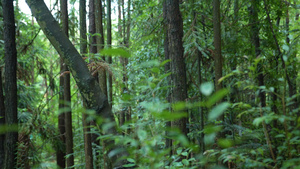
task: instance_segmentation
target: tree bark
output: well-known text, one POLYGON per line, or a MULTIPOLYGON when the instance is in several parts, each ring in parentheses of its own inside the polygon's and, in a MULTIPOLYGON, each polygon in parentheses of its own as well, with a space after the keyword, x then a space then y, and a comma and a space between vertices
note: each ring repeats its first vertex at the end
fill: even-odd
MULTIPOLYGON (((183 55, 184 51, 182 39, 183 37, 183 23, 179 6, 179 0, 166 0, 166 14, 167 18, 168 40, 168 44, 169 56, 171 60, 172 82, 172 103, 175 104, 178 102, 184 102, 187 98, 186 74, 185 61, 183 55)), ((183 134, 187 136, 188 131, 187 126, 187 118, 181 118, 183 119, 176 120, 172 122, 172 127, 178 127, 183 134)))
MULTIPOLYGON (((88 68, 81 56, 64 33, 60 29, 58 24, 53 17, 44 2, 39 0, 26 0, 26 1, 30 8, 38 23, 42 29, 44 33, 60 55, 69 68, 77 85, 85 103, 87 108, 93 110, 104 119, 110 120, 111 122, 115 122, 107 99, 96 80, 90 73, 88 68)), ((117 134, 116 130, 115 125, 107 131, 102 131, 106 134, 110 134, 114 135, 117 134)), ((113 150, 114 146, 111 141, 106 140, 104 144, 109 145, 108 154, 113 150)), ((114 155, 113 157, 110 157, 111 162, 115 164, 116 160, 114 155)))
MULTIPOLYGON (((87 116, 84 111, 84 113, 82 115, 83 126, 84 138, 84 143, 85 161, 85 165, 86 169, 93 169, 93 163, 92 144, 90 130, 89 126, 90 126, 88 122, 87 121, 87 116)), ((80 0, 79 10, 80 12, 80 52, 82 55, 87 53, 87 39, 86 32, 87 34, 86 25, 86 0, 80 0)))
MULTIPOLYGON (((2 72, 0 68, 0 126, 4 126, 5 124, 5 112, 4 99, 2 83, 2 72)), ((5 134, 1 134, 0 137, 0 168, 4 168, 5 150, 5 134)))
MULTIPOLYGON (((219 80, 222 76, 222 63, 221 44, 221 32, 220 13, 220 0, 214 0, 213 3, 213 21, 214 39, 214 44, 215 50, 214 54, 215 70, 215 81, 216 91, 218 91, 222 89, 222 83, 219 83, 219 80)), ((224 115, 222 115, 221 120, 224 121, 224 115)))
MULTIPOLYGON (((110 48, 112 43, 111 25, 111 0, 107 0, 107 47, 110 48)), ((111 108, 113 103, 112 92, 113 94, 112 87, 112 75, 110 74, 108 74, 108 98, 110 106, 111 108)), ((108 57, 108 63, 111 64, 112 64, 112 58, 110 57, 108 57)))
MULTIPOLYGON (((256 0, 252 0, 251 3, 250 13, 250 17, 251 31, 252 35, 251 33, 252 42, 255 48, 255 57, 258 58, 259 58, 261 53, 260 44, 258 23, 258 13, 256 5, 257 1, 256 0)), ((258 63, 257 66, 257 77, 258 85, 260 86, 264 86, 264 79, 263 68, 261 63, 258 63)), ((260 104, 261 107, 265 107, 266 105, 266 101, 265 92, 264 92, 261 90, 259 90, 259 94, 260 104)))
MULTIPOLYGON (((64 88, 63 86, 64 92, 64 107, 65 107, 67 111, 65 113, 65 125, 66 153, 67 157, 66 159, 68 169, 74 165, 73 144, 73 139, 72 122, 71 103, 70 81, 70 74, 68 73, 64 73, 64 88)), ((62 23, 62 27, 63 31, 67 37, 69 37, 68 28, 68 8, 67 4, 68 4, 67 0, 60 0, 61 8, 62 20, 61 18, 62 23)), ((64 71, 69 71, 68 66, 63 63, 63 67, 64 71)))
MULTIPOLYGON (((8 128, 18 124, 17 107, 17 81, 16 77, 17 63, 17 55, 15 39, 15 27, 14 8, 12 0, 2 0, 3 14, 4 27, 5 57, 5 121, 8 128)), ((9 169, 16 168, 17 153, 18 131, 14 132, 10 132, 6 133, 5 144, 5 155, 4 168, 9 169)))
MULTIPOLYGON (((97 45, 98 43, 97 49, 99 53, 104 47, 104 35, 103 22, 102 15, 103 17, 102 6, 102 0, 95 0, 96 19, 96 32, 100 34, 101 37, 97 38, 97 45)), ((105 95, 107 96, 107 85, 106 76, 106 72, 105 68, 102 68, 98 74, 98 75, 100 86, 105 95)), ((105 62, 105 56, 102 56, 102 61, 105 62)))
MULTIPOLYGON (((168 22, 167 13, 167 5, 165 0, 163 2, 163 8, 164 26, 164 30, 165 28, 164 35, 165 36, 164 43, 164 50, 165 60, 169 60, 170 59, 168 45, 169 44, 168 39, 168 29, 167 20, 168 22)), ((171 148, 172 146, 172 140, 167 137, 166 140, 166 148, 171 148)), ((165 72, 167 73, 171 71, 170 68, 171 70, 170 62, 169 62, 164 65, 165 72)), ((170 102, 171 104, 171 91, 168 89, 167 93, 166 98, 169 104, 170 102)), ((167 77, 167 85, 170 86, 171 80, 171 78, 169 77, 167 77)), ((169 122, 166 122, 166 127, 171 128, 171 121, 167 121, 169 122)), ((166 130, 166 136, 170 135, 169 134, 168 130, 167 132, 166 130)), ((172 155, 172 151, 170 151, 170 155, 172 155)))

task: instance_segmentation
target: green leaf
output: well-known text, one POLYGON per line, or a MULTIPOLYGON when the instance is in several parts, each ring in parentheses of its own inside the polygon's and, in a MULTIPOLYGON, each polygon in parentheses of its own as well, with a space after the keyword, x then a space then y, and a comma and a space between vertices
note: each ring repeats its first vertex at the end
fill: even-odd
POLYGON ((164 111, 161 113, 152 113, 152 115, 158 119, 162 119, 164 120, 171 121, 180 119, 184 117, 187 117, 187 113, 186 112, 178 113, 174 113, 174 112, 172 113, 168 111, 164 111))
POLYGON ((14 132, 18 131, 18 125, 16 124, 12 124, 14 125, 0 125, 0 134, 4 134, 8 132, 14 132))
POLYGON ((231 105, 227 102, 222 102, 224 103, 221 103, 214 107, 211 111, 208 116, 208 120, 215 120, 224 113, 224 111, 231 105))
POLYGON ((209 108, 213 105, 219 101, 225 96, 228 94, 228 90, 226 89, 222 89, 218 91, 212 95, 206 103, 207 107, 209 108))
POLYGON ((102 50, 101 50, 100 54, 102 55, 109 56, 119 56, 123 57, 128 58, 131 56, 129 52, 121 48, 107 48, 102 50))
POLYGON ((159 68, 155 67, 150 70, 154 73, 159 73, 160 69, 159 71, 159 68))
POLYGON ((174 104, 173 103, 172 107, 174 111, 180 111, 186 108, 186 102, 178 102, 174 104))
POLYGON ((229 139, 219 139, 218 141, 218 145, 223 148, 228 148, 233 146, 233 141, 229 139))
POLYGON ((187 159, 183 159, 182 162, 184 165, 188 166, 189 165, 189 161, 187 159))
POLYGON ((129 168, 130 167, 134 167, 136 165, 134 164, 126 164, 122 166, 126 168, 128 167, 129 168))
POLYGON ((162 66, 163 66, 171 61, 170 59, 164 61, 159 65, 162 66))
POLYGON ((188 153, 186 152, 182 152, 181 155, 184 156, 188 156, 188 153))
POLYGON ((283 50, 288 51, 289 51, 289 46, 285 44, 282 46, 283 50))
POLYGON ((127 161, 133 163, 135 163, 135 160, 131 158, 127 158, 127 161))
POLYGON ((214 88, 214 86, 212 82, 207 82, 202 84, 201 83, 200 89, 201 93, 205 95, 206 96, 212 95, 210 94, 213 92, 214 88))
POLYGON ((147 137, 147 132, 144 130, 139 129, 137 132, 138 138, 142 141, 146 139, 147 137))

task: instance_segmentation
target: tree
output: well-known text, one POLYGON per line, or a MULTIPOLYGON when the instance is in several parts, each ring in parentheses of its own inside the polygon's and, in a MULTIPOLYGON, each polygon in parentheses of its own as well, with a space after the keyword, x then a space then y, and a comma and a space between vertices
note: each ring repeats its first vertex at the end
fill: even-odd
MULTIPOLYGON (((170 59, 168 45, 169 45, 168 38, 168 29, 167 24, 168 20, 167 15, 167 5, 166 1, 163 1, 163 8, 164 26, 164 37, 165 35, 164 42, 164 52, 165 60, 169 60, 170 59)), ((172 146, 172 140, 168 138, 166 138, 166 146, 167 148, 171 148, 172 146)), ((170 68, 170 63, 166 63, 164 67, 165 73, 170 72, 171 66, 170 68)), ((169 91, 168 89, 166 98, 169 104, 171 102, 171 98, 170 89, 169 91)), ((167 121, 169 122, 166 122, 166 126, 170 128, 171 128, 171 121, 167 121)), ((171 79, 170 81, 170 77, 168 77, 167 80, 167 84, 170 85, 171 79)), ((169 134, 167 131, 167 135, 169 134)))
MULTIPOLYGON (((111 48, 112 42, 111 24, 111 0, 107 0, 106 3, 107 1, 107 47, 110 48, 111 48)), ((113 103, 113 99, 112 96, 113 98, 112 92, 113 94, 112 81, 112 75, 110 74, 108 74, 108 79, 107 83, 108 82, 107 86, 108 92, 107 91, 108 95, 108 97, 107 95, 109 102, 109 103, 112 108, 113 103)), ((112 58, 110 57, 108 57, 108 63, 111 64, 112 64, 112 58)))
MULTIPOLYGON (((5 124, 5 112, 4 99, 2 83, 2 72, 0 69, 0 126, 4 126, 5 124)), ((5 156, 5 134, 1 134, 0 137, 0 168, 4 168, 4 166, 5 160, 4 162, 5 156)))
MULTIPOLYGON (((222 63, 221 44, 221 31, 220 12, 220 0, 214 0, 213 3, 213 21, 214 39, 214 46, 215 48, 214 53, 215 71, 215 81, 216 91, 218 91, 222 89, 222 83, 220 82, 219 81, 222 76, 222 67, 223 67, 222 63)), ((222 115, 221 120, 224 121, 224 116, 223 117, 222 115)))
MULTIPOLYGON (((93 159, 92 144, 90 130, 90 124, 87 120, 87 114, 84 112, 82 115, 83 128, 84 136, 84 145, 85 159, 85 163, 86 169, 93 169, 93 159)), ((86 0, 80 0, 79 8, 80 14, 80 53, 83 55, 87 53, 87 40, 86 31, 87 33, 86 26, 86 0)))
MULTIPOLYGON (((167 19, 168 45, 168 51, 170 60, 171 58, 172 85, 172 89, 171 93, 172 99, 171 99, 173 104, 186 101, 187 97, 186 77, 186 73, 185 62, 183 55, 184 52, 182 39, 183 35, 183 24, 181 14, 179 7, 179 0, 166 0, 166 6, 165 10, 167 19)), ((183 134, 187 135, 188 131, 187 126, 187 118, 183 118, 172 123, 172 127, 178 127, 183 134)))
MULTIPOLYGON (((16 76, 17 66, 17 53, 15 39, 15 23, 14 12, 13 1, 7 0, 2 0, 3 13, 4 27, 4 31, 3 36, 4 34, 5 48, 5 120, 7 127, 12 127, 18 124, 17 105, 17 80, 16 76)), ((18 132, 17 131, 11 132, 6 133, 5 142, 5 155, 4 168, 8 169, 12 168, 16 168, 16 161, 18 136, 18 132)))
MULTIPOLYGON (((96 32, 100 34, 100 36, 101 37, 97 38, 97 42, 98 52, 100 52, 104 47, 104 38, 103 13, 102 8, 103 10, 102 4, 102 0, 95 0, 95 4, 96 16, 95 15, 96 21, 96 32)), ((99 71, 98 75, 99 79, 99 83, 102 90, 107 97, 107 83, 106 72, 105 68, 102 68, 101 71, 99 71)), ((105 56, 102 56, 102 61, 105 62, 105 56)))
MULTIPOLYGON (((35 0, 27 0, 26 2, 30 8, 32 13, 35 17, 41 28, 51 43, 62 57, 65 62, 69 68, 79 89, 87 108, 93 110, 104 119, 107 119, 114 123, 114 119, 107 99, 96 80, 90 73, 86 64, 82 58, 65 34, 61 32, 58 23, 54 21, 53 17, 43 1, 35 0)), ((114 124, 113 127, 106 131, 103 131, 107 134, 117 134, 114 124)), ((110 159, 114 165, 116 161, 115 156, 110 158, 110 159)), ((111 145, 111 141, 107 140, 103 142, 107 145, 111 145)), ((112 151, 114 146, 112 146, 108 151, 108 153, 112 151)))
MULTIPOLYGON (((72 120, 71 104, 70 79, 70 74, 65 72, 69 71, 68 66, 63 64, 64 76, 63 88, 64 92, 64 106, 67 111, 64 113, 65 117, 65 135, 66 151, 67 159, 66 157, 67 167, 72 167, 74 164, 73 143, 72 120)), ((66 0, 60 0, 62 17, 62 28, 65 34, 69 37, 69 33, 68 16, 68 1, 66 0)))

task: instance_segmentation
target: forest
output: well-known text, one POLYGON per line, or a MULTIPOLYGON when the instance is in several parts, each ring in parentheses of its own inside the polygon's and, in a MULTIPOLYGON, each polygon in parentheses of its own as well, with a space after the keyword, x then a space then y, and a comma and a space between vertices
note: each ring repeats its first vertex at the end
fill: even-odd
POLYGON ((299 87, 300 79, 299 68, 300 56, 298 52, 300 33, 300 0, 208 0, 204 1, 190 0, 1 0, 0 7, 0 169, 37 169, 41 168, 50 169, 72 168, 85 169, 120 169, 124 168, 161 169, 193 168, 198 169, 264 169, 300 169, 300 100, 299 87), (25 7, 31 11, 25 12, 25 7))

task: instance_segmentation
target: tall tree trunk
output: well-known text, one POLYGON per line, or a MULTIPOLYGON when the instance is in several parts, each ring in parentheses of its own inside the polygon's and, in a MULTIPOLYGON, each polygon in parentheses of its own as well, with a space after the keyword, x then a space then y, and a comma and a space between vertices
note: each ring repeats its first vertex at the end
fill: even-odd
MULTIPOLYGON (((89 0, 89 32, 90 36, 89 39, 90 45, 90 49, 89 53, 93 55, 94 55, 97 53, 98 47, 99 47, 103 44, 97 44, 97 39, 101 39, 96 37, 98 36, 94 36, 95 34, 100 32, 96 32, 96 14, 98 13, 96 7, 96 0, 89 0)), ((100 155, 98 151, 94 151, 95 152, 94 155, 95 156, 94 160, 94 166, 95 168, 99 168, 100 166, 100 158, 99 160, 100 155)), ((97 134, 92 134, 92 141, 94 144, 95 145, 94 148, 96 150, 96 145, 99 146, 100 144, 99 140, 98 139, 97 140, 98 136, 97 134)), ((100 88, 103 84, 99 81, 98 76, 98 72, 96 72, 95 77, 100 84, 100 88)), ((94 122, 93 120, 90 124, 96 126, 95 120, 94 122)), ((96 60, 93 60, 93 62, 96 62, 96 60)), ((99 8, 99 4, 97 4, 98 6, 99 8)), ((97 29, 100 29, 100 25, 99 28, 97 29)), ((95 127, 95 128, 96 129, 98 127, 95 127)), ((102 90, 104 89, 102 88, 101 88, 102 90)), ((97 22, 99 22, 98 20, 97 22)))
MULTIPOLYGON (((251 2, 250 17, 251 31, 252 35, 251 33, 252 42, 255 48, 255 57, 258 58, 259 58, 261 53, 260 44, 258 23, 257 22, 259 21, 258 18, 257 4, 257 0, 252 0, 251 2)), ((264 86, 264 79, 263 68, 261 63, 258 63, 257 68, 257 77, 258 85, 260 86, 264 86)), ((261 107, 265 107, 266 105, 266 101, 265 92, 261 90, 259 90, 259 94, 260 104, 261 107)))
MULTIPOLYGON (((57 164, 59 167, 64 168, 66 167, 66 158, 65 160, 66 152, 66 136, 65 131, 66 133, 65 126, 65 112, 60 112, 59 116, 58 117, 58 125, 60 136, 61 146, 58 146, 58 148, 56 152, 56 156, 57 164)), ((65 68, 64 63, 62 57, 60 57, 60 72, 61 76, 59 78, 59 110, 63 110, 65 106, 64 93, 64 86, 65 88, 64 82, 65 76, 61 75, 65 72, 65 68)), ((63 30, 65 30, 65 25, 63 25, 63 30)), ((61 18, 61 19, 63 23, 63 18, 61 18)), ((64 33, 67 35, 65 32, 64 33)))
MULTIPOLYGON (((96 32, 100 34, 100 37, 97 38, 97 42, 98 46, 97 47, 98 52, 100 52, 104 47, 104 33, 103 24, 103 20, 102 15, 103 17, 102 6, 102 0, 95 0, 96 20, 96 32)), ((98 75, 99 79, 99 83, 102 90, 107 97, 107 87, 106 72, 105 68, 102 68, 99 73, 98 75)), ((105 62, 105 56, 100 57, 102 58, 103 62, 105 62)))
MULTIPOLYGON (((124 11, 124 0, 118 0, 118 25, 119 41, 119 45, 122 46, 124 45, 125 41, 124 42, 125 37, 124 30, 125 30, 124 25, 125 20, 124 11), (123 20, 122 18, 123 15, 123 20)), ((122 94, 124 93, 126 89, 125 78, 125 71, 124 67, 125 63, 125 57, 124 59, 121 55, 120 59, 120 63, 122 67, 122 78, 121 93, 122 94)), ((119 125, 121 126, 125 124, 126 118, 125 119, 126 111, 126 106, 125 108, 123 104, 122 106, 119 117, 119 125)), ((124 132, 123 134, 125 134, 124 132)))
MULTIPOLYGON (((214 45, 215 49, 214 53, 215 71, 215 81, 216 91, 218 91, 222 89, 222 85, 221 81, 219 84, 219 80, 222 76, 222 63, 221 44, 221 31, 220 12, 220 0, 214 0, 213 3, 213 22, 214 40, 214 45)), ((224 115, 222 115, 221 120, 224 121, 224 115)))
MULTIPOLYGON (((4 99, 2 83, 2 71, 0 68, 0 118, 1 116, 0 121, 0 126, 4 126, 5 124, 5 112, 4 99)), ((0 134, 0 168, 4 168, 5 152, 5 134, 0 134)))
MULTIPOLYGON (((297 69, 295 63, 297 63, 297 61, 292 61, 292 70, 289 72, 287 72, 287 76, 290 77, 286 79, 290 79, 288 83, 289 89, 289 97, 290 97, 294 96, 297 92, 296 77, 297 79, 297 69)), ((290 26, 289 8, 289 3, 287 3, 286 12, 286 33, 287 31, 286 37, 286 41, 287 45, 290 45, 289 30, 290 32, 289 24, 290 26)), ((291 110, 289 111, 293 112, 293 110, 297 109, 299 104, 297 96, 294 100, 294 102, 291 106, 290 108, 291 110)), ((298 119, 300 115, 298 111, 297 115, 298 119)), ((295 56, 291 58, 294 59, 296 59, 296 56, 295 56)))
MULTIPOLYGON (((164 50, 165 60, 169 60, 170 59, 168 45, 169 44, 168 39, 168 29, 167 20, 168 22, 167 13, 167 4, 165 0, 163 2, 163 8, 164 26, 164 30, 165 28, 164 34, 165 38, 164 39, 164 50)), ((170 62, 169 62, 164 65, 165 73, 167 73, 171 71, 170 68, 171 70, 170 62)), ((172 146, 172 140, 167 137, 166 139, 166 148, 171 148, 172 146)), ((169 104, 170 102, 171 104, 171 91, 168 89, 166 98, 169 104)), ((167 85, 170 86, 171 80, 171 78, 169 77, 167 77, 167 85)), ((169 122, 166 122, 166 127, 171 128, 171 121, 167 121, 169 122)), ((168 130, 167 132, 166 130, 166 134, 168 137, 169 133, 168 130)), ((172 155, 172 151, 170 151, 170 155, 172 155)))
MULTIPOLYGON (((98 82, 96 80, 91 74, 86 64, 76 49, 64 33, 60 29, 58 24, 53 17, 44 2, 39 0, 26 0, 26 1, 30 8, 32 13, 35 17, 40 26, 47 37, 51 43, 63 59, 69 68, 77 85, 85 103, 88 109, 95 110, 96 114, 101 116, 101 118, 109 120, 114 123, 114 118, 112 113, 111 108, 106 97, 99 86, 98 82)), ((113 144, 112 140, 105 140, 104 142, 107 147, 107 152, 108 154, 116 148, 120 147, 113 144)), ((115 125, 114 124, 111 128, 103 131, 104 134, 109 134, 116 135, 117 133, 115 125)), ((116 156, 111 156, 110 161, 116 166, 116 156)))
MULTIPOLYGON (((184 102, 187 98, 186 74, 185 61, 183 55, 184 51, 182 39, 183 37, 183 23, 179 6, 179 0, 166 0, 166 14, 167 18, 168 40, 168 44, 169 56, 171 60, 172 82, 173 82, 172 86, 172 103, 175 104, 178 102, 184 102)), ((172 122, 172 127, 178 127, 183 134, 187 136, 188 131, 187 126, 187 118, 182 118, 172 122)))
MULTIPOLYGON (((66 157, 67 167, 69 168, 73 166, 74 164, 73 145, 73 141, 72 122, 71 103, 70 81, 70 74, 68 73, 64 73, 64 82, 63 86, 64 92, 64 106, 67 111, 65 113, 65 126, 66 152, 66 157)), ((69 37, 68 28, 68 4, 67 0, 60 0, 62 19, 61 18, 62 24, 62 28, 67 37, 69 37)), ((63 64, 64 72, 69 71, 67 65, 63 64)))
MULTIPOLYGON (((124 22, 125 22, 127 27, 126 30, 126 38, 125 45, 128 49, 129 51, 130 45, 130 33, 131 17, 130 12, 131 4, 131 0, 128 0, 127 7, 127 23, 124 17, 124 22)), ((125 86, 126 93, 129 94, 128 81, 127 72, 128 58, 124 58, 124 62, 123 69, 124 70, 123 79, 125 86)), ((131 108, 130 106, 126 106, 126 121, 131 121, 131 108)), ((130 132, 128 128, 127 134, 128 133, 130 132)))
MULTIPOLYGON (((110 48, 111 48, 112 41, 111 26, 111 0, 107 0, 107 47, 110 48)), ((113 101, 112 95, 113 91, 112 86, 112 75, 108 73, 108 98, 110 106, 112 107, 113 101)), ((111 64, 112 64, 112 58, 110 57, 108 57, 108 63, 111 64)))
MULTIPOLYGON (((200 107, 198 109, 199 114, 193 113, 195 117, 193 117, 194 122, 196 123, 200 123, 200 131, 203 131, 204 129, 204 118, 203 109, 204 108, 200 107)), ((198 78, 199 88, 202 83, 202 75, 201 70, 202 54, 200 50, 197 50, 196 54, 197 58, 197 70, 198 78)), ((204 136, 204 132, 201 132, 200 137, 201 138, 197 138, 199 143, 200 148, 200 152, 203 154, 205 150, 204 136)), ((193 12, 193 18, 195 21, 194 26, 196 27, 198 26, 198 22, 197 13, 194 9, 193 12)), ((200 93, 199 101, 202 101, 202 96, 200 93)), ((197 45, 200 46, 200 44, 198 40, 196 40, 197 45)), ((195 1, 193 0, 193 4, 195 4, 195 1)), ((202 19, 203 23, 205 22, 202 19)), ((196 31, 198 30, 194 30, 192 31, 196 31)), ((205 32, 206 31, 202 32, 205 33, 205 32)), ((200 87, 199 90, 200 92, 200 87)))
MULTIPOLYGON (((17 63, 17 55, 15 39, 15 27, 14 8, 12 0, 2 0, 4 28, 4 36, 5 48, 4 46, 5 52, 5 121, 8 128, 18 124, 17 105, 17 81, 16 77, 17 63)), ((18 133, 17 131, 15 132, 10 132, 6 133, 5 144, 5 155, 4 168, 9 169, 16 168, 18 133)))
MULTIPOLYGON (((93 169, 93 160, 92 143, 90 131, 90 124, 91 123, 87 122, 87 116, 85 112, 82 115, 83 127, 84 137, 85 161, 85 165, 86 169, 93 169)), ((87 34, 86 25, 86 0, 80 0, 79 11, 80 9, 80 53, 83 55, 87 53, 87 39, 86 32, 87 34)))

